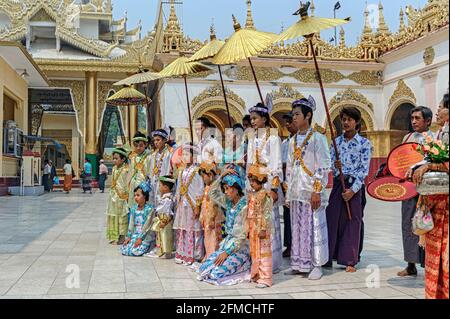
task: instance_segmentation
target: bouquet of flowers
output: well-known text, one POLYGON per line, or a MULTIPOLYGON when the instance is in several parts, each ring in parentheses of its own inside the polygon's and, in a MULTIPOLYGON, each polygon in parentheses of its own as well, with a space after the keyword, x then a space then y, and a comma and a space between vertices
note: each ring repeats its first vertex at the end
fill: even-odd
POLYGON ((441 140, 436 140, 432 137, 426 134, 428 133, 423 133, 425 140, 423 144, 418 146, 417 151, 423 155, 425 160, 430 163, 437 163, 435 164, 445 163, 449 161, 449 146, 443 144, 441 140))

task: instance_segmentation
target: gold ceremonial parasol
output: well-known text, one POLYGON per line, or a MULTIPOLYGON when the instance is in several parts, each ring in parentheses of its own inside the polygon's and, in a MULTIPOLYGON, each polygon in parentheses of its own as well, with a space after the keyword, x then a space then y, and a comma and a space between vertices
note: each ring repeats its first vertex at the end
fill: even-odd
MULTIPOLYGON (((224 46, 225 42, 217 39, 215 33, 214 26, 211 26, 210 42, 202 48, 189 59, 190 62, 195 62, 205 60, 214 57, 220 50, 224 46)), ((222 73, 220 64, 218 67, 222 87, 227 113, 230 128, 232 126, 232 122, 230 114, 228 102, 222 73)))
POLYGON ((130 107, 133 105, 138 105, 151 102, 151 100, 143 94, 135 89, 131 87, 125 87, 107 99, 106 102, 111 105, 116 106, 127 106, 128 128, 128 139, 129 145, 131 146, 131 130, 130 107))
POLYGON ((277 40, 277 35, 270 33, 258 31, 252 29, 242 28, 233 14, 233 16, 235 33, 228 39, 223 47, 213 59, 213 63, 219 65, 232 64, 245 59, 248 59, 262 103, 264 104, 264 100, 262 95, 256 75, 251 59, 254 56, 260 53, 272 45, 277 40))
MULTIPOLYGON (((118 82, 114 83, 115 86, 123 86, 121 85, 129 86, 137 84, 143 84, 145 96, 148 97, 148 82, 155 81, 162 78, 159 73, 151 72, 144 72, 140 66, 140 72, 118 82)), ((150 130, 151 124, 150 99, 148 99, 147 106, 147 126, 150 130)))
POLYGON ((170 64, 159 73, 163 77, 183 77, 185 85, 187 104, 189 121, 190 129, 191 140, 192 144, 194 143, 192 119, 191 114, 189 96, 188 91, 187 80, 187 76, 193 74, 210 70, 210 68, 203 64, 198 62, 189 62, 187 57, 181 56, 170 64))
MULTIPOLYGON (((348 23, 351 18, 343 19, 334 19, 314 17, 310 17, 308 14, 308 10, 310 6, 310 2, 309 1, 304 4, 300 1, 300 9, 293 15, 300 15, 300 20, 295 24, 289 28, 278 37, 275 42, 278 42, 293 39, 303 36, 305 36, 309 41, 314 61, 322 96, 326 111, 327 118, 330 129, 333 145, 335 152, 337 161, 341 160, 340 159, 336 141, 336 135, 333 128, 333 123, 330 114, 322 79, 313 43, 313 35, 323 30, 348 23)), ((344 190, 345 188, 345 179, 341 168, 339 168, 341 182, 344 190)), ((352 219, 350 207, 349 203, 347 201, 346 203, 349 221, 352 219)))
POLYGON ((145 72, 141 73, 138 73, 129 77, 113 84, 116 86, 122 86, 124 85, 129 86, 134 84, 138 84, 145 83, 157 80, 161 78, 162 78, 159 73, 149 72, 145 72))

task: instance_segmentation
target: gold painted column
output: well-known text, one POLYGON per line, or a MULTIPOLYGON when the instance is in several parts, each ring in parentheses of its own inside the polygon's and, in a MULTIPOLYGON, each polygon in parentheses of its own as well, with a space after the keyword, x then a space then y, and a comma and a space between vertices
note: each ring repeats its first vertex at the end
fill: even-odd
POLYGON ((89 159, 93 169, 92 175, 97 176, 97 111, 97 72, 92 72, 88 71, 86 74, 86 109, 85 150, 86 158, 89 159))
POLYGON ((138 114, 137 110, 138 106, 134 105, 130 106, 129 107, 129 111, 131 122, 130 120, 131 130, 131 137, 132 139, 137 131, 137 125, 138 123, 137 118, 138 114))

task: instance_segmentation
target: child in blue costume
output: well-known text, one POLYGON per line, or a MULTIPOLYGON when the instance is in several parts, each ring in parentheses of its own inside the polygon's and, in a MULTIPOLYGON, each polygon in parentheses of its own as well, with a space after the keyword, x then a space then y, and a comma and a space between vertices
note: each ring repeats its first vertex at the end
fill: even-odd
POLYGON ((148 203, 150 191, 150 187, 148 182, 142 182, 134 191, 134 199, 137 203, 130 208, 130 218, 127 236, 123 245, 120 249, 123 255, 128 256, 141 256, 148 252, 154 244, 154 235, 151 231, 151 226, 154 215, 154 206, 148 203))

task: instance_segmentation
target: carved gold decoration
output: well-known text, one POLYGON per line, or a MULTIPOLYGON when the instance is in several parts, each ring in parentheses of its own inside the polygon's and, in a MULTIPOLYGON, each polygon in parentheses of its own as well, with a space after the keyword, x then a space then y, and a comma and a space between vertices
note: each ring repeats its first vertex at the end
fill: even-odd
POLYGON ((347 78, 359 84, 364 85, 381 85, 382 83, 382 73, 377 71, 368 71, 364 70, 364 71, 357 72, 350 74, 347 78))
POLYGON ((294 89, 291 85, 283 83, 284 84, 281 84, 278 90, 272 92, 273 96, 274 103, 276 104, 276 101, 280 99, 292 99, 292 101, 297 100, 304 98, 304 95, 298 91, 294 89))
POLYGON ((50 80, 49 82, 51 87, 62 88, 66 88, 70 89, 73 98, 74 108, 75 109, 80 131, 84 133, 85 122, 84 118, 85 106, 85 81, 67 80, 50 80))
MULTIPOLYGON (((304 68, 298 70, 291 75, 301 82, 306 83, 318 83, 316 70, 312 69, 304 68)), ((342 73, 328 69, 321 69, 321 73, 322 79, 324 83, 333 83, 338 82, 346 78, 342 73)))
MULTIPOLYGON (((204 103, 200 103, 197 107, 193 108, 193 119, 197 119, 202 116, 211 111, 218 110, 226 111, 225 101, 218 99, 214 99, 204 103)), ((238 107, 235 103, 229 101, 230 114, 235 123, 240 123, 245 115, 244 108, 241 106, 238 107)))
MULTIPOLYGON (((194 108, 200 103, 206 99, 212 98, 219 97, 223 100, 223 94, 221 84, 217 83, 212 86, 206 89, 202 92, 196 97, 192 100, 192 108, 194 108)), ((245 107, 245 101, 235 93, 229 89, 228 88, 226 89, 227 99, 235 102, 239 105, 243 107, 245 107)))
POLYGON ((50 22, 55 20, 43 9, 40 9, 31 19, 31 21, 36 22, 50 22))
MULTIPOLYGON (((286 75, 277 69, 276 68, 272 68, 256 67, 255 69, 256 75, 259 81, 274 81, 278 80, 286 75)), ((250 67, 244 66, 238 67, 230 68, 223 73, 229 77, 238 80, 249 81, 253 81, 253 75, 250 67)))
POLYGON ((346 89, 348 90, 341 91, 336 94, 329 102, 329 106, 331 110, 335 105, 340 104, 346 102, 351 104, 351 102, 357 102, 361 104, 366 106, 373 111, 374 107, 372 103, 362 94, 355 90, 351 89, 346 89))
POLYGON ((101 121, 105 107, 106 107, 106 99, 108 98, 108 94, 110 91, 114 89, 113 82, 99 81, 98 84, 98 119, 99 127, 101 127, 101 121))
POLYGON ((429 47, 427 48, 426 48, 424 53, 423 58, 425 65, 427 65, 427 66, 432 64, 435 58, 435 51, 433 47, 429 47))
POLYGON ((193 78, 191 79, 198 78, 205 78, 213 74, 217 73, 217 70, 213 68, 213 69, 206 71, 193 74, 189 75, 188 78, 193 78))
POLYGON ((392 106, 395 102, 399 100, 399 99, 406 98, 413 101, 415 104, 416 102, 416 97, 413 91, 406 84, 403 80, 399 80, 399 81, 395 90, 389 101, 389 106, 392 106))

